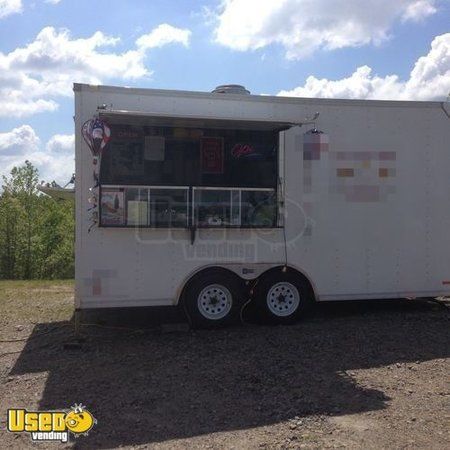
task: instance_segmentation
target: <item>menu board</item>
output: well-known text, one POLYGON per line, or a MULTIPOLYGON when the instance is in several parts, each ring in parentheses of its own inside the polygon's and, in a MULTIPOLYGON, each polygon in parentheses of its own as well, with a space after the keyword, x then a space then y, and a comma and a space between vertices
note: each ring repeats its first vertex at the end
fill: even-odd
POLYGON ((148 203, 145 201, 137 201, 131 200, 127 202, 127 225, 132 226, 148 226, 148 203))
POLYGON ((101 203, 101 225, 115 225, 117 226, 124 225, 125 221, 124 196, 123 190, 117 189, 106 189, 102 190, 101 203))
POLYGON ((165 138, 161 136, 145 136, 144 145, 144 159, 148 161, 164 161, 165 149, 165 138))
POLYGON ((223 138, 209 137, 203 137, 201 140, 201 172, 204 174, 223 174, 224 170, 224 151, 223 138))

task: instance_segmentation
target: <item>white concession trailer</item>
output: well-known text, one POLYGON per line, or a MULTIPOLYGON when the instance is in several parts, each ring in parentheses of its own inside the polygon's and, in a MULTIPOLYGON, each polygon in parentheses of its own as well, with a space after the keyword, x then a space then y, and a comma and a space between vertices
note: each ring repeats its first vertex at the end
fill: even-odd
POLYGON ((76 309, 173 305, 182 304, 192 324, 199 326, 214 326, 234 321, 247 302, 264 318, 281 323, 294 322, 313 301, 444 296, 450 293, 450 106, 436 102, 374 101, 291 98, 253 95, 236 85, 221 87, 211 93, 129 88, 75 84, 76 168, 76 309))

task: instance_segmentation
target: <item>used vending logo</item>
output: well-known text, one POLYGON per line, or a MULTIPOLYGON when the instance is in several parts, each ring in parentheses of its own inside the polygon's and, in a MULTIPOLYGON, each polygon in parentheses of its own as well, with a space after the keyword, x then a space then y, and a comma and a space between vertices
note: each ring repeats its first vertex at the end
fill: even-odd
POLYGON ((74 436, 87 435, 97 421, 91 413, 80 404, 76 404, 67 411, 45 411, 33 412, 22 409, 8 409, 8 417, 7 428, 9 432, 19 433, 23 432, 30 433, 32 441, 59 441, 64 443, 68 442, 70 432, 74 436))

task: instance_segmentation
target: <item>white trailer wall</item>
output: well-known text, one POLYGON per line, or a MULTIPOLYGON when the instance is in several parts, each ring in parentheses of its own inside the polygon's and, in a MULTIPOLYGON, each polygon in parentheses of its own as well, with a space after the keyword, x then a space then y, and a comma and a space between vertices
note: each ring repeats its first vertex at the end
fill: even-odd
POLYGON ((449 206, 450 122, 438 103, 319 100, 117 88, 75 85, 76 109, 76 307, 98 307, 175 304, 184 283, 192 273, 208 265, 225 265, 246 278, 252 278, 271 266, 288 263, 302 272, 312 281, 318 300, 415 296, 437 296, 448 292, 448 286, 442 283, 450 279, 450 210, 449 206), (89 233, 89 187, 93 186, 91 153, 81 138, 81 124, 95 115, 100 104, 109 109, 186 116, 283 121, 297 123, 319 111, 317 127, 329 137, 329 149, 320 154, 319 160, 304 160, 303 144, 304 134, 311 126, 295 127, 281 134, 281 183, 285 205, 283 209, 285 227, 268 230, 220 229, 199 230, 192 246, 189 230, 95 228, 89 233))

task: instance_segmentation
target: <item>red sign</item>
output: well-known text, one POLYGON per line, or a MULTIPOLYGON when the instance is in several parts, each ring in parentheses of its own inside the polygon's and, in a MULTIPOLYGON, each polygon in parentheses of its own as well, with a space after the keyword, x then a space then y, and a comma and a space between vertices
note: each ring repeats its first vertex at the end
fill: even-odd
POLYGON ((224 161, 223 138, 205 137, 201 139, 201 170, 203 174, 222 174, 224 170, 224 161))
POLYGON ((255 154, 255 150, 254 147, 248 144, 244 144, 238 143, 240 144, 237 144, 232 148, 231 153, 234 158, 238 158, 247 156, 255 154))

